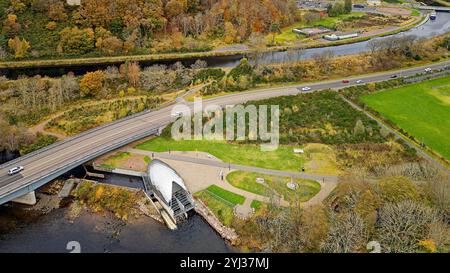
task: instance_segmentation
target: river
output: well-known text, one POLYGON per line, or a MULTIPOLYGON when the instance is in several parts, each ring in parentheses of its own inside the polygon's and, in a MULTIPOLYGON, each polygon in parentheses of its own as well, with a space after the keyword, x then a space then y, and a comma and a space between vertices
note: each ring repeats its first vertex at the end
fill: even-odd
MULTIPOLYGON (((194 214, 185 222, 179 225, 177 230, 172 231, 162 224, 148 217, 143 216, 125 223, 112 216, 107 216, 83 211, 73 222, 67 217, 69 208, 58 208, 47 214, 30 220, 28 215, 26 223, 19 223, 15 229, 5 234, 0 234, 0 253, 70 253, 66 248, 68 242, 73 241, 80 242, 81 252, 92 253, 116 252, 125 253, 137 252, 154 253, 189 253, 193 252, 218 253, 235 252, 236 250, 227 244, 199 215, 194 214)), ((2 207, 0 211, 3 215, 18 214, 6 210, 16 210, 20 208, 8 208, 2 207)))
MULTIPOLYGON (((302 50, 300 54, 297 50, 285 51, 278 51, 262 53, 258 57, 258 62, 265 64, 277 63, 287 61, 292 61, 310 58, 316 53, 326 50, 330 50, 336 55, 343 55, 354 54, 369 51, 368 45, 369 41, 365 41, 344 45, 322 48, 314 48, 302 50)), ((37 74, 54 77, 63 75, 72 72, 76 75, 81 75, 87 72, 105 68, 109 65, 103 64, 91 64, 89 65, 51 67, 28 68, 20 69, 4 69, 0 70, 0 75, 4 75, 9 78, 14 79, 21 75, 33 76, 37 74)), ((373 39, 386 39, 390 37, 397 37, 405 35, 414 35, 420 38, 428 38, 446 33, 450 30, 450 13, 444 12, 438 12, 437 19, 428 21, 420 26, 416 27, 404 32, 392 35, 373 39)), ((163 64, 170 65, 180 60, 186 66, 194 63, 196 59, 201 59, 207 62, 209 67, 232 67, 238 64, 243 55, 235 55, 233 56, 225 56, 185 59, 179 60, 175 59, 162 61, 143 61, 139 64, 144 67, 156 64, 163 64)), ((252 59, 251 55, 246 57, 252 59)), ((116 63, 115 66, 121 63, 116 63)))

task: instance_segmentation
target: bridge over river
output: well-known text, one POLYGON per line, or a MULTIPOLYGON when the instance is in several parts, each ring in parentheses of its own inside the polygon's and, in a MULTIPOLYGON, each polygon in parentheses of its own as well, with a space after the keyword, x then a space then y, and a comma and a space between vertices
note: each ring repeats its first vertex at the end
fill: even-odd
MULTIPOLYGON (((168 125, 172 120, 171 109, 173 108, 169 105, 160 109, 152 111, 146 111, 90 130, 27 155, 8 162, 0 166, 0 204, 2 204, 29 193, 74 168, 106 153, 148 136, 157 134, 161 127, 168 125), (21 165, 25 169, 20 173, 9 177, 8 170, 13 167, 21 165)), ((203 106, 214 105, 224 106, 238 104, 253 100, 258 100, 285 95, 293 95, 304 92, 300 90, 305 85, 277 87, 234 94, 203 100, 203 106)), ((357 84, 357 79, 366 82, 384 81, 399 73, 403 76, 413 75, 423 72, 425 67, 417 67, 398 71, 393 71, 350 78, 350 84, 344 84, 341 79, 308 84, 311 89, 309 92, 331 88, 335 89, 357 84)), ((440 69, 450 66, 450 61, 426 66, 435 69, 440 69)), ((193 103, 186 103, 186 105, 193 109, 193 103)))

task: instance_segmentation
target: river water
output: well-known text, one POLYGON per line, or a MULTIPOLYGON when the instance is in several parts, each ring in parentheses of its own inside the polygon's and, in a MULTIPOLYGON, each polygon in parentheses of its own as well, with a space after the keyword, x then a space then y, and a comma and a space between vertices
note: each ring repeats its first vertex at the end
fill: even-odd
MULTIPOLYGON (((217 253, 235 252, 236 250, 229 246, 199 215, 194 214, 185 222, 179 225, 178 230, 172 231, 162 224, 150 218, 143 216, 126 224, 111 216, 105 216, 84 211, 72 222, 67 218, 68 208, 60 208, 23 225, 6 234, 0 235, 0 253, 67 253, 71 251, 66 249, 68 242, 73 241, 80 242, 81 252, 93 253, 116 252, 125 253, 135 252, 156 253, 190 253, 194 252, 217 253)), ((0 213, 6 213, 3 208, 0 213)))
MULTIPOLYGON (((266 64, 303 59, 311 58, 314 54, 322 52, 325 50, 329 50, 335 55, 349 55, 369 51, 368 44, 370 40, 351 44, 330 47, 305 49, 302 53, 297 55, 294 53, 285 51, 281 52, 270 52, 262 54, 258 59, 258 62, 266 64)), ((393 35, 375 38, 371 40, 381 40, 393 37, 399 37, 409 35, 414 35, 418 38, 428 38, 443 34, 450 31, 450 13, 444 12, 438 12, 436 20, 429 20, 420 26, 410 29, 410 30, 393 35)), ((233 61, 221 65, 226 66, 235 66, 239 61, 233 61)))

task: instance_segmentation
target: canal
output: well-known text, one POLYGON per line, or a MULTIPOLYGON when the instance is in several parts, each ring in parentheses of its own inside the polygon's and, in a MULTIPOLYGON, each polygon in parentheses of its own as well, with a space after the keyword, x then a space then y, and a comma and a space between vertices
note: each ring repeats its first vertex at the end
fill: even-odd
MULTIPOLYGON (((254 62, 256 57, 258 63, 263 64, 268 64, 289 61, 293 61, 311 58, 315 54, 327 50, 331 51, 335 55, 346 55, 360 53, 369 51, 369 41, 365 41, 350 44, 320 48, 313 48, 301 50, 277 51, 262 53, 255 57, 251 54, 247 57, 254 62)), ((16 69, 0 69, 0 75, 4 75, 9 78, 14 79, 21 75, 35 76, 36 74, 54 77, 63 75, 72 72, 76 75, 81 75, 87 72, 102 69, 106 69, 107 66, 114 65, 120 65, 120 63, 112 64, 95 64, 67 66, 30 68, 16 69)), ((388 36, 375 38, 371 40, 379 40, 408 35, 413 35, 419 38, 428 38, 443 34, 450 31, 450 13, 444 12, 438 12, 437 20, 429 20, 425 23, 419 26, 404 32, 388 36)), ((170 65, 180 60, 186 67, 199 59, 207 61, 209 67, 232 67, 238 64, 243 55, 235 55, 233 56, 223 56, 199 58, 187 59, 176 59, 160 61, 141 61, 140 64, 143 67, 159 64, 170 65)))

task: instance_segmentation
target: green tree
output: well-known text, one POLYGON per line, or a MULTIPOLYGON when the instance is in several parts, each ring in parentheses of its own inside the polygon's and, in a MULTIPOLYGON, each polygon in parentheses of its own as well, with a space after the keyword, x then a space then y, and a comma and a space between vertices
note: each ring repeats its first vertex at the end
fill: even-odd
POLYGON ((352 0, 345 0, 344 5, 344 9, 346 14, 347 12, 347 14, 351 13, 352 9, 352 0))
POLYGON ((275 43, 275 38, 276 34, 280 33, 281 32, 281 28, 279 23, 272 23, 269 30, 272 34, 272 45, 276 44, 275 43))

